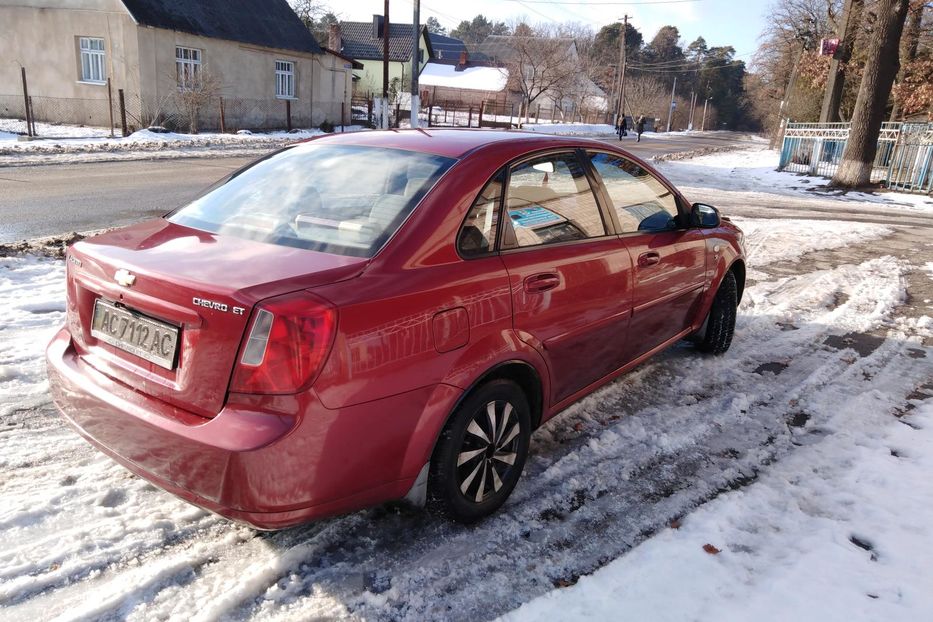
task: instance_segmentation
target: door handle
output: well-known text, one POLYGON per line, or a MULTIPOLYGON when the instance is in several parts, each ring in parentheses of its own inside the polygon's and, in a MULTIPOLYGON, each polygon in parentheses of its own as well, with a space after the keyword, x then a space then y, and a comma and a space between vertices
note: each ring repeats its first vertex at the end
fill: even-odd
POLYGON ((658 264, 660 263, 660 254, 657 252, 648 252, 641 254, 638 258, 638 267, 646 267, 658 264))
POLYGON ((527 277, 524 281, 524 288, 527 293, 541 293, 555 288, 559 286, 561 281, 560 276, 555 273, 542 273, 527 277))

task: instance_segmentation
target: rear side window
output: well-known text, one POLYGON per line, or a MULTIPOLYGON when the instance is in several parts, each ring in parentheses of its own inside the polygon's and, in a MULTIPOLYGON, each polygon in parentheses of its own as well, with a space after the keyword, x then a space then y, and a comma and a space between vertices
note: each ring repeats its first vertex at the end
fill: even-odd
POLYGON ((352 256, 372 257, 398 228, 406 217, 455 160, 438 156, 401 150, 353 146, 318 145, 309 143, 284 150, 239 172, 226 182, 168 217, 170 221, 201 230, 276 244, 352 256))
POLYGON ((599 209, 583 168, 575 153, 562 153, 543 156, 517 165, 511 170, 506 199, 508 224, 511 230, 505 237, 504 247, 523 247, 578 240, 606 235, 606 229, 599 209))
POLYGON ((492 252, 495 248, 504 178, 504 170, 498 173, 482 190, 475 201, 458 235, 458 248, 463 257, 476 257, 492 252))
POLYGON ((621 228, 620 233, 660 231, 676 229, 678 212, 676 199, 669 189, 649 172, 636 163, 623 157, 604 153, 590 153, 590 159, 597 173, 602 179, 610 198, 621 228))

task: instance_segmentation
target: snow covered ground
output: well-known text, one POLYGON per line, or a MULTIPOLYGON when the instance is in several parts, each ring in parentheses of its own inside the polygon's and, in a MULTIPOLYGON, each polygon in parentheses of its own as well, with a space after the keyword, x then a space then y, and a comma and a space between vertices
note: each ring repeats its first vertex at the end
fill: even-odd
POLYGON ((820 404, 823 412, 803 424, 798 439, 818 430, 825 439, 805 445, 775 465, 748 488, 723 495, 567 590, 549 592, 502 619, 511 622, 551 621, 558 610, 562 620, 707 620, 730 621, 763 620, 916 621, 933 616, 930 561, 933 552, 933 529, 930 524, 933 489, 933 401, 931 386, 926 401, 904 419, 891 418, 889 397, 876 391, 853 395, 840 391, 839 401, 820 404))
POLYGON ((725 357, 704 358, 685 345, 673 349, 570 408, 536 434, 525 476, 503 511, 478 526, 462 527, 426 513, 383 507, 274 534, 257 533, 194 508, 134 477, 95 451, 59 421, 47 400, 42 348, 62 319, 62 263, 22 256, 0 259, 0 312, 6 320, 0 347, 0 617, 6 620, 166 620, 357 618, 380 620, 485 620, 532 601, 509 617, 518 620, 576 616, 589 619, 929 619, 933 612, 928 591, 933 518, 928 471, 933 464, 933 386, 933 304, 925 315, 902 315, 910 275, 933 281, 925 267, 933 258, 933 242, 916 250, 916 261, 879 252, 871 259, 845 253, 882 244, 897 232, 884 225, 857 225, 841 239, 828 234, 846 223, 736 219, 745 229, 756 282, 746 291, 733 347, 725 357), (836 264, 815 266, 807 258, 823 247, 843 256, 836 264), (714 556, 702 551, 706 543, 722 552, 714 556))
MULTIPOLYGON (((297 129, 291 132, 285 131, 226 134, 207 132, 195 135, 175 133, 159 133, 144 129, 125 137, 110 138, 108 129, 37 123, 38 140, 20 141, 18 135, 4 130, 12 127, 10 120, 0 119, 0 165, 22 165, 54 162, 59 163, 148 158, 190 157, 199 155, 214 156, 250 155, 322 134, 320 129, 297 129)), ((359 131, 365 129, 362 125, 346 126, 345 131, 359 131)))
POLYGON ((784 195, 797 197, 806 196, 831 197, 852 203, 879 204, 896 206, 915 211, 933 213, 933 197, 928 195, 881 191, 874 193, 840 191, 826 188, 829 179, 776 170, 779 160, 779 152, 767 149, 763 143, 749 148, 697 157, 682 161, 657 162, 658 168, 684 191, 693 188, 713 187, 719 190, 742 192, 762 196, 784 195))

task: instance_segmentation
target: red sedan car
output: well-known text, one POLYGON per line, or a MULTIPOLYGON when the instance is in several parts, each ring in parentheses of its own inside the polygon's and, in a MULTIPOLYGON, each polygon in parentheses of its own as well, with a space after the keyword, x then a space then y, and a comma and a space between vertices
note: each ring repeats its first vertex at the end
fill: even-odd
POLYGON ((741 232, 710 206, 691 204, 650 165, 611 145, 592 140, 495 131, 435 130, 331 135, 284 149, 239 171, 209 193, 164 217, 88 239, 70 248, 67 259, 67 322, 47 348, 53 398, 66 419, 93 444, 132 471, 194 504, 263 529, 275 529, 396 499, 435 503, 457 520, 471 521, 491 513, 506 500, 522 472, 532 431, 568 405, 680 339, 693 336, 700 350, 719 354, 729 347, 746 274, 741 232))

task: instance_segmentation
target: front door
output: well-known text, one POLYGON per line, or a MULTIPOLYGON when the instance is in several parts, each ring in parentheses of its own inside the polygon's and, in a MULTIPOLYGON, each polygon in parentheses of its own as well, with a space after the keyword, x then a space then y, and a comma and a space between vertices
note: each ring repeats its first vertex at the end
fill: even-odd
POLYGON ((621 239, 629 251, 634 268, 634 286, 633 311, 626 350, 630 361, 658 346, 684 330, 694 319, 704 291, 706 278, 706 242, 702 230, 686 228, 687 215, 679 208, 677 198, 665 184, 636 162, 616 154, 601 152, 589 152, 590 160, 609 197, 621 239))
POLYGON ((505 200, 506 214, 504 221, 501 255, 509 274, 512 291, 514 327, 520 338, 535 347, 546 359, 551 380, 553 403, 562 400, 621 366, 625 356, 624 347, 632 306, 632 262, 629 253, 616 236, 611 234, 576 152, 559 152, 524 161, 511 167, 505 200))

